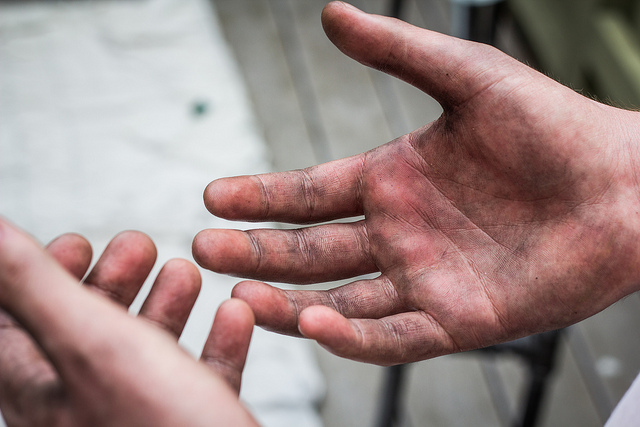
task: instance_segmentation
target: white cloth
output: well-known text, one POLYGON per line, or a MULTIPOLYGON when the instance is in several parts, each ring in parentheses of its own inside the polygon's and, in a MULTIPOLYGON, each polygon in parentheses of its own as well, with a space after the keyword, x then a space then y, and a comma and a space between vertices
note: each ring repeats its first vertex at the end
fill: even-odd
MULTIPOLYGON (((216 17, 206 0, 144 0, 140 1, 44 2, 22 2, 0 3, 0 213, 45 242, 66 231, 80 232, 96 243, 96 254, 114 234, 124 229, 137 229, 148 233, 158 245, 160 262, 175 256, 190 258, 191 239, 199 230, 209 227, 243 227, 211 217, 201 203, 205 185, 216 177, 269 171, 268 152, 255 123, 236 65, 219 28, 216 17)), ((307 342, 258 331, 247 365, 242 396, 265 426, 320 426, 320 419, 314 407, 323 395, 323 381, 307 342)), ((200 352, 218 303, 227 298, 235 279, 204 272, 203 290, 181 341, 194 355, 200 352)))
POLYGON ((635 427, 640 426, 640 376, 638 376, 627 391, 616 407, 604 427, 635 427))

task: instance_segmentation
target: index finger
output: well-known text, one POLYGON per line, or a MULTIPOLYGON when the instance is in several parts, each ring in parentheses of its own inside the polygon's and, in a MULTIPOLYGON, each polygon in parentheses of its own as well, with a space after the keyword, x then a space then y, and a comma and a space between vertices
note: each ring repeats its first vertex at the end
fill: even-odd
POLYGON ((360 194, 362 171, 366 155, 363 154, 335 161, 304 169, 284 172, 216 179, 207 186, 204 195, 205 205, 212 214, 227 219, 253 221, 276 221, 296 223, 311 223, 358 215, 362 214, 362 204, 360 194))
POLYGON ((115 328, 110 320, 120 316, 128 318, 125 311, 85 288, 79 286, 78 281, 30 237, 0 218, 0 308, 5 310, 22 325, 40 346, 62 377, 77 369, 78 357, 74 357, 74 351, 84 351, 94 345, 101 345, 105 336, 98 334, 115 328), (99 322, 89 321, 98 318, 99 322))
MULTIPOLYGON (((33 425, 34 405, 38 405, 38 409, 45 409, 42 405, 45 401, 39 393, 50 393, 57 385, 58 375, 32 339, 10 315, 0 309, 0 378, 0 406, 6 418, 20 425, 33 425), (28 388, 29 392, 25 393, 28 388)), ((88 241, 80 235, 72 233, 67 233, 55 239, 47 245, 47 251, 58 263, 79 280, 84 276, 91 262, 92 250, 88 241)))
POLYGON ((109 243, 84 281, 85 285, 126 307, 130 305, 137 295, 152 269, 157 257, 157 250, 151 238, 143 233, 135 231, 124 231, 115 236, 109 243))

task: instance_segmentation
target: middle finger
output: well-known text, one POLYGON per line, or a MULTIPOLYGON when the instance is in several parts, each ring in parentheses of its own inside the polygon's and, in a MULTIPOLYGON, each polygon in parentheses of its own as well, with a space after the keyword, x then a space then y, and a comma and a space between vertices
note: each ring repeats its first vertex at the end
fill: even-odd
POLYGON ((201 285, 201 277, 197 268, 190 262, 180 259, 172 259, 165 264, 158 275, 151 290, 140 311, 140 315, 178 338, 182 332, 199 293, 201 285))
POLYGON ((85 280, 86 285, 122 305, 127 307, 132 303, 149 274, 156 260, 157 254, 155 246, 150 238, 143 233, 134 231, 125 231, 113 238, 106 248, 94 267, 85 280))
POLYGON ((311 283, 338 280, 378 271, 376 265, 370 255, 370 250, 364 220, 353 223, 340 223, 328 224, 294 230, 280 230, 258 229, 246 231, 230 230, 204 230, 197 235, 193 243, 193 254, 199 264, 215 272, 254 279, 278 281, 293 283, 311 283))

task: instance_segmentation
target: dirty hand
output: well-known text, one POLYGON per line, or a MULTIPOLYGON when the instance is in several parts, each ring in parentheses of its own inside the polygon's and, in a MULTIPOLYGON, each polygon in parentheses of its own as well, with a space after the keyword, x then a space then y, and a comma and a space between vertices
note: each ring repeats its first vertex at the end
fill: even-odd
POLYGON ((52 242, 45 251, 29 237, 0 218, 0 374, 0 408, 9 426, 208 426, 212 425, 245 426, 257 424, 239 403, 237 393, 254 321, 250 308, 240 300, 229 300, 220 307, 199 363, 179 347, 177 342, 200 289, 200 275, 194 265, 184 260, 170 260, 161 270, 138 318, 129 315, 125 308, 132 302, 155 262, 156 250, 150 239, 141 233, 125 231, 113 239, 81 287, 78 282, 90 265, 92 253, 89 243, 77 234, 64 235, 52 242))
POLYGON ((204 202, 213 214, 233 220, 278 221, 305 224, 358 216, 353 222, 322 224, 296 230, 204 230, 194 240, 194 254, 201 265, 212 270, 254 279, 298 283, 310 283, 355 277, 353 283, 326 291, 284 291, 259 282, 242 282, 233 293, 253 308, 258 324, 268 329, 311 337, 337 355, 380 364, 407 362, 484 346, 572 324, 595 313, 640 287, 638 177, 639 113, 612 108, 583 97, 491 47, 445 36, 389 18, 365 14, 341 3, 331 3, 322 14, 323 24, 330 39, 348 56, 415 85, 440 103, 444 111, 438 120, 367 153, 298 171, 221 179, 208 185, 204 202), (355 276, 379 271, 377 278, 360 280, 355 276))

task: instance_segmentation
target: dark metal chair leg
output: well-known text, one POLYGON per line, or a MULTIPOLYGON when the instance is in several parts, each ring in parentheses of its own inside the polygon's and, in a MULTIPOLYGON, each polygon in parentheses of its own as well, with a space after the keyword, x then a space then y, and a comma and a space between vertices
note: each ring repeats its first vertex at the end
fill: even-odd
POLYGON ((388 16, 394 17, 396 18, 400 18, 401 13, 403 4, 403 0, 391 0, 389 9, 388 14, 388 16))
POLYGON ((522 419, 516 423, 516 427, 531 427, 535 426, 539 416, 543 398, 549 382, 551 374, 554 368, 560 335, 560 331, 553 331, 548 333, 532 337, 537 339, 536 347, 537 351, 529 359, 529 382, 525 406, 523 409, 522 419))
POLYGON ((398 365, 385 368, 382 392, 380 399, 379 415, 377 419, 376 427, 391 427, 397 424, 400 418, 400 403, 402 399, 402 389, 406 372, 406 365, 398 365))
POLYGON ((554 368, 558 345, 562 329, 539 334, 509 342, 478 350, 480 352, 495 354, 512 354, 522 358, 528 367, 529 380, 526 389, 526 397, 520 410, 521 415, 513 422, 512 427, 532 427, 536 424, 547 386, 554 368))
MULTIPOLYGON (((562 330, 557 330, 478 350, 479 353, 500 354, 512 354, 523 358, 528 368, 529 380, 525 397, 519 417, 513 421, 512 427, 534 427, 538 419, 542 403, 554 368, 559 341, 562 330)), ((376 427, 395 427, 402 418, 401 410, 402 394, 407 365, 397 365, 385 369, 378 416, 376 422, 376 427)))
POLYGON ((496 0, 480 6, 474 5, 474 2, 467 2, 451 1, 451 30, 450 34, 456 37, 488 44, 494 44, 497 17, 500 4, 502 0, 496 0))

